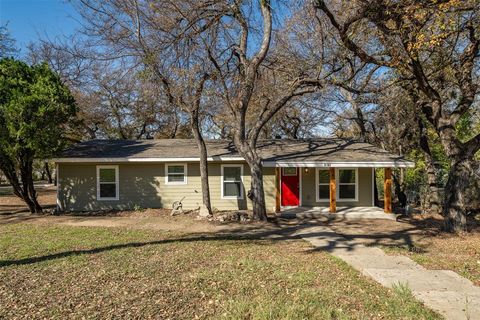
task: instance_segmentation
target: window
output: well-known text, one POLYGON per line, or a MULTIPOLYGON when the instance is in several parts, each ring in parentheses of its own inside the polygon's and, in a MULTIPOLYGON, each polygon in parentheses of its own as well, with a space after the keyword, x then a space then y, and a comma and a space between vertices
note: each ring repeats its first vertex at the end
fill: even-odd
POLYGON ((97 200, 119 200, 119 181, 118 166, 97 166, 97 200))
POLYGON ((165 167, 165 173, 166 171, 165 180, 165 184, 168 185, 172 185, 187 184, 187 165, 185 164, 166 164, 165 167))
POLYGON ((297 176, 297 168, 295 167, 284 167, 283 170, 283 176, 297 176))
POLYGON ((318 202, 329 201, 330 195, 330 173, 329 169, 317 169, 316 182, 317 180, 317 200, 318 202))
POLYGON ((243 199, 243 165, 221 165, 221 176, 222 182, 221 189, 222 193, 221 194, 223 199, 243 199))
POLYGON ((358 174, 357 169, 338 169, 338 200, 346 200, 357 201, 357 193, 358 189, 357 184, 357 176, 358 174))

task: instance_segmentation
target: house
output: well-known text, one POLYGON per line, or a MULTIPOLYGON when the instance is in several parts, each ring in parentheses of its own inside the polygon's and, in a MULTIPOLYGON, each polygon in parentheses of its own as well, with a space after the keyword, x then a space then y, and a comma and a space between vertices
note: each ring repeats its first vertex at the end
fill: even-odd
MULTIPOLYGON (((57 205, 60 211, 83 211, 96 210, 170 207, 174 201, 182 200, 185 209, 196 209, 202 204, 198 151, 195 141, 190 139, 167 139, 161 140, 94 140, 80 143, 65 151, 60 158, 55 159, 58 177, 57 205)), ((278 212, 283 209, 297 206, 310 207, 330 207, 330 212, 335 212, 337 206, 358 207, 374 206, 374 168, 385 168, 385 212, 391 212, 391 167, 414 167, 413 163, 366 143, 331 138, 327 139, 287 140, 279 139, 258 141, 258 151, 263 160, 263 174, 267 212, 278 212)), ((212 206, 220 210, 251 209, 251 203, 246 194, 250 187, 250 169, 231 142, 222 140, 207 140, 209 178, 212 206)))

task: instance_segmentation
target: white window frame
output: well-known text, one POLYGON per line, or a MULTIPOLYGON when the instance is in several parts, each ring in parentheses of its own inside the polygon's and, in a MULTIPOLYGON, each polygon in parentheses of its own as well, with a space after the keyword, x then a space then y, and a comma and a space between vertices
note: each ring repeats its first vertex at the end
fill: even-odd
MULTIPOLYGON (((119 166, 117 165, 97 165, 96 167, 97 183, 97 200, 100 201, 118 201, 119 199, 119 166), (102 184, 100 181, 100 169, 115 169, 115 175, 116 197, 101 197, 100 194, 100 185, 102 184)), ((111 184, 111 182, 107 182, 109 183, 102 183, 105 184, 111 184)))
POLYGON ((165 163, 165 185, 185 185, 188 183, 187 174, 187 167, 188 169, 187 163, 165 163), (169 182, 168 179, 169 174, 168 171, 168 167, 171 166, 183 166, 184 170, 184 181, 169 182))
POLYGON ((244 168, 243 164, 222 164, 221 167, 221 199, 234 199, 243 200, 244 198, 244 183, 243 178, 244 172, 244 168), (241 171, 241 182, 240 193, 240 197, 234 196, 225 196, 224 193, 224 168, 226 167, 240 167, 241 171))
POLYGON ((354 167, 347 167, 343 168, 337 168, 336 171, 336 197, 337 201, 346 202, 358 202, 359 183, 358 168, 354 167), (355 183, 340 183, 339 176, 339 171, 342 170, 354 170, 355 172, 355 183), (355 198, 340 198, 340 185, 355 185, 355 198))
MULTIPOLYGON (((315 173, 316 194, 316 202, 329 202, 330 200, 330 198, 319 198, 319 185, 320 187, 319 178, 319 171, 327 171, 329 174, 330 176, 330 170, 328 167, 327 169, 323 168, 316 168, 315 173)), ((330 181, 327 183, 322 183, 322 185, 328 185, 330 190, 330 181)))

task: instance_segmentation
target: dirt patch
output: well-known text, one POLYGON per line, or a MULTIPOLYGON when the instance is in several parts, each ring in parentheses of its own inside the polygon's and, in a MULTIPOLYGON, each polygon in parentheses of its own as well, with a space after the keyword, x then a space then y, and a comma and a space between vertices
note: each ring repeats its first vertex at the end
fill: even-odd
POLYGON ((446 269, 454 271, 472 280, 476 285, 480 285, 480 227, 474 219, 469 221, 469 232, 458 235, 442 232, 443 218, 439 215, 416 215, 408 218, 402 218, 397 221, 378 220, 338 221, 331 222, 329 225, 333 230, 349 239, 353 239, 367 245, 378 246, 382 247, 387 253, 395 255, 406 255, 427 268, 432 269, 446 269))
POLYGON ((50 209, 45 210, 46 215, 33 215, 28 212, 28 208, 22 200, 12 194, 11 190, 4 188, 0 197, 0 225, 25 222, 39 224, 58 224, 74 226, 109 227, 126 227, 136 229, 145 229, 202 233, 236 230, 249 232, 255 230, 272 229, 272 224, 251 221, 250 217, 252 212, 221 211, 215 212, 213 218, 199 219, 197 211, 187 210, 180 214, 171 216, 172 209, 153 208, 121 211, 116 210, 106 211, 95 211, 66 213, 59 215, 50 215, 50 210, 56 203, 56 186, 38 186, 37 191, 40 204, 50 209))
MULTIPOLYGON (((171 209, 155 208, 147 208, 149 209, 133 210, 121 210, 123 211, 116 210, 88 211, 82 212, 64 213, 59 215, 73 216, 92 217, 135 217, 139 218, 150 217, 166 217, 171 216, 171 209)), ((185 211, 184 214, 191 214, 193 211, 185 211)))
POLYGON ((184 214, 173 216, 170 215, 170 210, 162 209, 147 209, 136 211, 104 212, 91 212, 57 215, 33 215, 27 212, 5 215, 0 215, 0 225, 23 223, 28 223, 40 225, 62 225, 84 227, 119 227, 133 229, 173 231, 187 233, 235 233, 248 235, 254 233, 274 233, 280 230, 280 226, 274 223, 251 221, 246 222, 230 221, 223 221, 203 219, 198 218, 196 210, 184 214))
MULTIPOLYGON (((2 187, 0 194, 0 215, 5 214, 10 214, 14 212, 18 212, 24 210, 28 210, 28 208, 24 202, 19 198, 13 194, 9 187, 2 187)), ((37 186, 36 189, 38 196, 38 200, 41 206, 49 208, 56 205, 56 187, 52 185, 53 186, 37 186)))

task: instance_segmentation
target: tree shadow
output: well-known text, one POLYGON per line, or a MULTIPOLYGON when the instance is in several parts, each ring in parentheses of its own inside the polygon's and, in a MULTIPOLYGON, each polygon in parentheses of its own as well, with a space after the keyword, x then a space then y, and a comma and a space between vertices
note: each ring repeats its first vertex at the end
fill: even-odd
POLYGON ((417 243, 424 239, 434 237, 443 234, 441 227, 443 223, 441 220, 431 217, 420 220, 400 218, 390 226, 386 223, 379 226, 373 223, 369 225, 364 221, 353 221, 341 222, 344 224, 335 226, 334 222, 329 223, 332 228, 338 233, 350 241, 358 243, 362 243, 367 246, 378 246, 396 248, 403 248, 409 251, 420 253, 424 253, 428 250, 419 247, 417 243), (382 230, 382 226, 386 227, 382 230))
POLYGON ((34 257, 12 260, 0 260, 0 267, 27 265, 74 256, 83 255, 89 255, 129 248, 137 248, 175 243, 181 243, 211 241, 256 241, 256 244, 268 244, 272 242, 304 239, 305 240, 312 240, 314 247, 306 251, 307 254, 322 251, 329 252, 340 249, 347 251, 353 251, 358 247, 363 245, 360 239, 374 239, 373 245, 380 243, 380 239, 385 237, 400 240, 407 246, 413 247, 414 243, 409 233, 393 232, 382 234, 344 235, 329 229, 322 229, 319 231, 316 227, 320 226, 325 227, 327 223, 313 220, 305 221, 277 218, 266 224, 246 224, 215 233, 193 233, 180 237, 140 242, 131 242, 86 249, 72 250, 34 257), (317 239, 323 240, 321 245, 314 245, 317 239))
POLYGON ((33 264, 53 260, 74 256, 96 254, 109 251, 130 248, 136 248, 173 243, 204 242, 202 241, 235 241, 280 241, 296 239, 301 239, 293 234, 299 226, 295 226, 279 230, 275 228, 267 230, 263 227, 247 229, 239 228, 233 229, 226 233, 204 234, 206 233, 195 234, 195 233, 182 237, 141 242, 132 242, 119 244, 115 244, 96 248, 86 249, 72 250, 34 257, 12 260, 0 260, 0 267, 3 267, 33 264))

